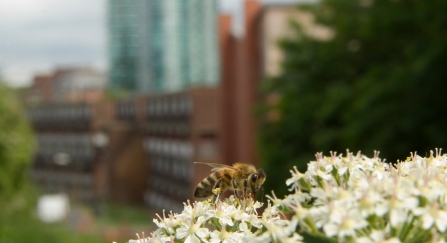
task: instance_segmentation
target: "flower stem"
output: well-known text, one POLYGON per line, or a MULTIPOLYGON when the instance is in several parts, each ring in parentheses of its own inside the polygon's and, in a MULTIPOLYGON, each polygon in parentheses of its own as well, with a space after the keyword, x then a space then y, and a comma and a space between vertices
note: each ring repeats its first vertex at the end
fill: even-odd
POLYGON ((415 243, 421 241, 421 239, 422 239, 429 234, 430 234, 430 232, 426 230, 421 230, 419 231, 412 237, 406 242, 411 243, 415 243))
POLYGON ((403 226, 401 232, 400 230, 399 238, 400 240, 401 238, 402 242, 406 242, 405 241, 408 237, 409 233, 413 227, 413 225, 415 217, 413 216, 411 216, 411 218, 410 222, 406 222, 403 226))

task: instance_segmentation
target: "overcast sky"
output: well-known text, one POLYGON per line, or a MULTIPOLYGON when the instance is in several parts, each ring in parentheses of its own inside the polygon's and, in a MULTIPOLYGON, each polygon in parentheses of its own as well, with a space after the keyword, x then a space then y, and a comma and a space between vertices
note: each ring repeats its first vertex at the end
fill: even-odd
POLYGON ((105 0, 0 0, 0 72, 5 80, 13 86, 22 86, 28 84, 35 73, 47 72, 56 66, 77 65, 92 65, 104 69, 106 60, 105 0))
MULTIPOLYGON (((105 71, 107 65, 106 54, 106 0, 0 0, 0 73, 5 81, 12 86, 27 86, 36 73, 46 73, 57 67, 84 65, 92 66, 105 71)), ((221 11, 236 13, 240 19, 242 0, 219 0, 221 11)))

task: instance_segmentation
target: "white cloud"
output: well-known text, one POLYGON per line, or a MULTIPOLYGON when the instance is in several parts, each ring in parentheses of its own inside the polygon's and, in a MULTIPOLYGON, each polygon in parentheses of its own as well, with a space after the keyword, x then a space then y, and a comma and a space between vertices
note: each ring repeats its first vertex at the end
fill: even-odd
POLYGON ((239 8, 241 0, 219 0, 219 7, 221 12, 230 13, 234 12, 237 8, 239 8))
POLYGON ((0 70, 7 83, 13 86, 21 86, 29 84, 33 75, 37 72, 47 71, 54 67, 68 65, 92 65, 104 68, 106 61, 106 31, 105 0, 63 0, 0 0, 0 70))

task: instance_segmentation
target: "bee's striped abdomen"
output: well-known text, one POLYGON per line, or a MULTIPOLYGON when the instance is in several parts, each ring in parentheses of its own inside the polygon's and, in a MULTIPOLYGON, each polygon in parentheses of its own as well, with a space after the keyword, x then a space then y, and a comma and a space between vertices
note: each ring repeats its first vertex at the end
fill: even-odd
POLYGON ((220 178, 220 175, 216 172, 207 177, 197 185, 197 186, 194 193, 194 197, 200 198, 204 198, 209 197, 214 194, 213 193, 212 190, 213 190, 216 183, 220 178))
POLYGON ((211 174, 211 175, 205 178, 205 179, 201 182, 206 183, 212 187, 210 188, 213 188, 217 180, 218 179, 212 178, 214 177, 213 175, 215 174, 211 174))
POLYGON ((216 180, 220 179, 221 177, 220 173, 217 171, 213 173, 208 177, 212 177, 216 180))
POLYGON ((223 176, 226 181, 229 182, 233 179, 232 178, 231 175, 226 171, 228 170, 224 170, 223 176))
POLYGON ((206 198, 212 195, 212 191, 210 190, 208 190, 204 188, 203 187, 201 183, 199 183, 199 184, 196 188, 194 193, 194 197, 199 198, 206 198))

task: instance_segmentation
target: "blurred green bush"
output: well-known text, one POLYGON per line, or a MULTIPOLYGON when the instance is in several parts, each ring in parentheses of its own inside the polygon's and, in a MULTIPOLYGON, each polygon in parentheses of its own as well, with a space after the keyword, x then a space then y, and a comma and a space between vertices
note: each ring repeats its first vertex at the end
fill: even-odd
POLYGON ((274 189, 281 197, 285 192, 285 187, 277 184, 289 177, 288 169, 297 164, 301 172, 305 170, 307 161, 314 158, 315 151, 331 151, 345 152, 345 148, 360 150, 371 157, 374 149, 381 150, 381 157, 394 162, 409 151, 417 151, 424 156, 433 147, 447 147, 447 120, 446 105, 447 75, 445 71, 447 60, 447 1, 441 0, 426 1, 414 0, 322 0, 317 4, 301 7, 314 15, 316 23, 327 26, 334 32, 334 37, 327 41, 316 40, 306 34, 298 23, 293 24, 296 37, 282 40, 280 45, 285 54, 282 75, 268 79, 262 88, 265 95, 276 95, 280 101, 264 105, 260 109, 261 118, 259 145, 264 169, 269 172, 266 182, 266 192, 274 189), (271 112, 278 114, 279 120, 266 119, 271 112))
POLYGON ((4 219, 30 208, 30 203, 28 202, 33 196, 30 190, 30 186, 27 182, 29 165, 31 160, 32 151, 35 144, 31 129, 26 120, 25 114, 21 104, 14 91, 6 87, 0 80, 0 198, 1 224, 5 225, 4 219))

